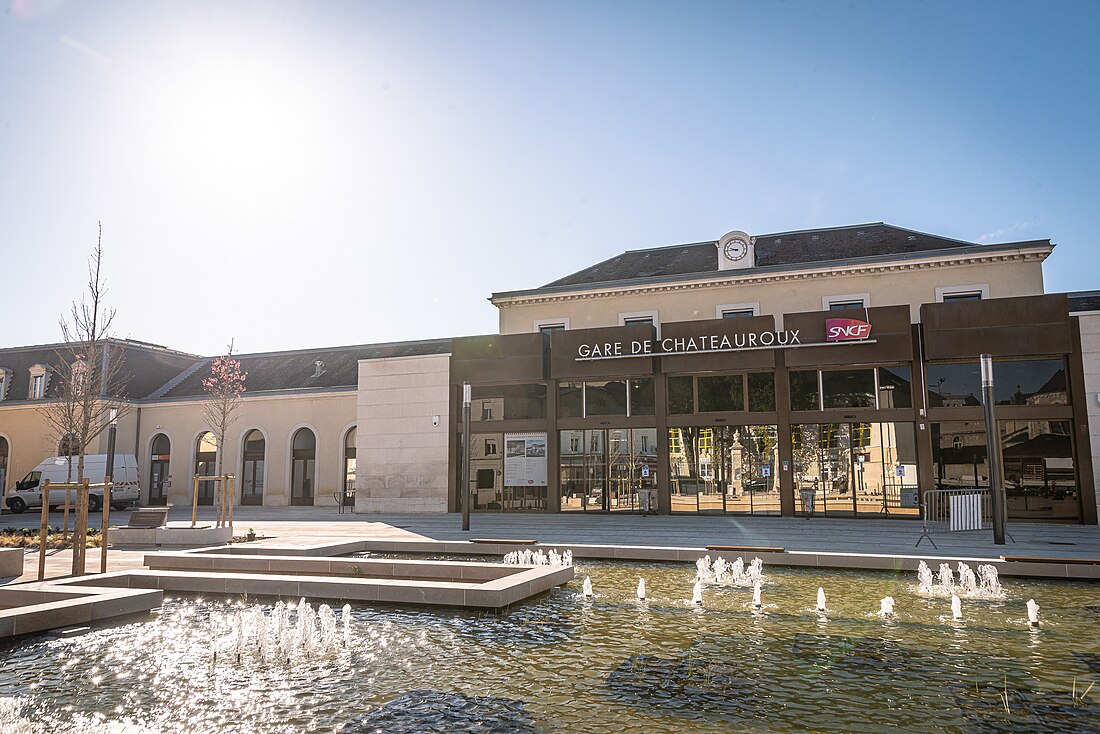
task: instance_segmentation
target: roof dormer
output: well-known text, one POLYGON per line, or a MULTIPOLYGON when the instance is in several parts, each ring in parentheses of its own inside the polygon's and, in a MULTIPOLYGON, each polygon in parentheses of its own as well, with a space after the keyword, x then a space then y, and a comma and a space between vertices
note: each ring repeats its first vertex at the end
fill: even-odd
POLYGON ((755 262, 755 239, 742 231, 732 231, 722 236, 717 242, 718 269, 722 271, 751 268, 755 262))

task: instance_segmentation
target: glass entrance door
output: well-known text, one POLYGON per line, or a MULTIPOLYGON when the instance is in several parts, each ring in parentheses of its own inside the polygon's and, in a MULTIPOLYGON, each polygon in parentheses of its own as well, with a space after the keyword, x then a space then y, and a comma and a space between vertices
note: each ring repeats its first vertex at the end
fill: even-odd
POLYGON ((561 506, 562 511, 605 512, 639 512, 648 507, 656 508, 657 465, 655 428, 639 429, 602 429, 561 431, 559 447, 560 458, 561 506))

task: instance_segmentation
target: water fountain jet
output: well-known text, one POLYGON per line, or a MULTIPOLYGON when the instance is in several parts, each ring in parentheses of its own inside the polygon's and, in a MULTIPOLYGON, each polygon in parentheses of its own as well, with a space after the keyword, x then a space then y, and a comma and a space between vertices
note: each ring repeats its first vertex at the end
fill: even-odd
POLYGON ((894 617, 894 608, 895 600, 891 595, 880 599, 880 609, 879 614, 883 617, 894 617))
POLYGON ((963 618, 961 606, 961 598, 956 594, 952 593, 951 598, 951 604, 952 616, 955 621, 962 621, 963 618))
POLYGON ((702 585, 700 581, 696 581, 693 588, 693 596, 692 600, 694 604, 698 606, 702 606, 703 602, 702 593, 702 585))
POLYGON ((763 605, 761 599, 761 585, 759 581, 754 584, 753 591, 753 599, 752 604, 754 609, 761 609, 763 605))
POLYGON ((1038 628, 1040 624, 1039 617, 1040 606, 1033 599, 1029 599, 1026 605, 1027 609, 1029 627, 1034 628, 1038 628))
POLYGON ((636 594, 639 601, 646 601, 646 586, 644 578, 639 578, 636 594))
POLYGON ((583 582, 582 587, 582 592, 585 599, 591 599, 593 596, 593 590, 591 580, 587 575, 583 582))

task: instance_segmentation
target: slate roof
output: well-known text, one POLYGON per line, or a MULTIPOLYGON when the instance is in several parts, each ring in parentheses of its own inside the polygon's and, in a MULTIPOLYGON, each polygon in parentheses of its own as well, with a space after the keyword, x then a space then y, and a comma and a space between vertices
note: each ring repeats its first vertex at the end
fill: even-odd
POLYGON ((1066 293, 1070 312, 1100 311, 1100 291, 1083 291, 1079 292, 1066 293))
MULTIPOLYGON (((917 256, 932 252, 966 248, 998 248, 1008 245, 981 245, 915 231, 879 222, 859 225, 758 235, 755 239, 755 271, 765 268, 788 269, 802 265, 838 263, 866 258, 917 256)), ((495 297, 546 290, 567 291, 571 288, 644 279, 670 280, 719 273, 716 240, 697 243, 628 251, 532 290, 493 294, 495 297)), ((1032 245, 1050 245, 1049 239, 1022 243, 1009 243, 1013 246, 1032 245)))
MULTIPOLYGON (((112 339, 108 341, 108 360, 123 359, 123 365, 118 382, 124 386, 123 393, 134 400, 146 397, 174 375, 195 362, 197 355, 187 354, 149 343, 132 340, 112 339)), ((52 344, 0 349, 0 368, 9 369, 13 372, 11 383, 3 402, 24 401, 28 399, 30 387, 30 368, 37 364, 55 366, 63 363, 68 364, 74 360, 71 345, 62 343, 52 344)), ((47 387, 46 398, 57 397, 58 383, 51 380, 47 387)))
MULTIPOLYGON (((278 391, 353 388, 358 386, 358 360, 442 354, 450 353, 451 339, 430 340, 399 342, 277 352, 235 355, 248 375, 245 384, 247 393, 278 391), (323 369, 317 377, 317 361, 323 362, 323 369)), ((208 357, 197 361, 178 377, 162 385, 149 397, 171 399, 205 395, 201 383, 209 374, 209 366, 214 358, 208 357)))

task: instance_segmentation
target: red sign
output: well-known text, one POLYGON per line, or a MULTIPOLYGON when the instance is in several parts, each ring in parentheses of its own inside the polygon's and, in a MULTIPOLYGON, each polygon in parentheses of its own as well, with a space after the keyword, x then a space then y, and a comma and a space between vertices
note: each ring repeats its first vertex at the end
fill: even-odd
POLYGON ((870 335, 871 329, 871 324, 859 320, 844 318, 832 318, 826 320, 826 333, 828 342, 859 340, 867 339, 870 335))

